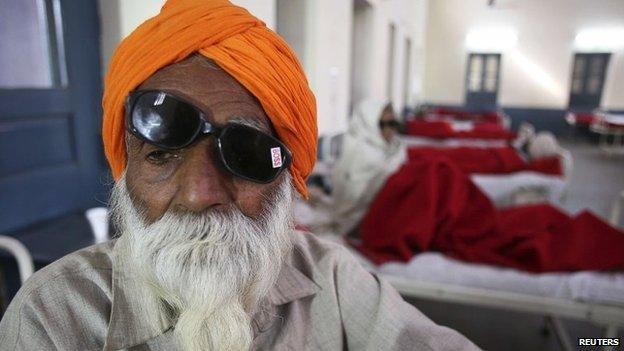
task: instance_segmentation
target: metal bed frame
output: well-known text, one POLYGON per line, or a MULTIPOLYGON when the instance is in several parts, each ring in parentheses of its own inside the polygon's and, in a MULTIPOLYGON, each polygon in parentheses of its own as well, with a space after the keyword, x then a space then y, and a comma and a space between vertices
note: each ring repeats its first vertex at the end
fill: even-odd
MULTIPOLYGON (((576 349, 560 318, 584 321, 604 328, 603 338, 614 338, 618 336, 618 331, 624 328, 624 305, 614 305, 538 296, 497 290, 469 287, 458 285, 421 281, 393 275, 376 273, 395 287, 400 294, 407 297, 493 308, 535 314, 543 316, 547 325, 557 338, 562 350, 571 351, 576 349)), ((613 226, 619 226, 621 213, 624 209, 624 192, 623 190, 613 204, 610 221, 613 226)), ((614 346, 604 346, 602 351, 615 350, 614 346)))
MULTIPOLYGON (((398 276, 385 274, 378 274, 395 287, 402 296, 407 297, 493 308, 535 314, 544 316, 547 323, 556 336, 563 350, 571 351, 576 349, 560 319, 565 318, 587 322, 597 325, 604 328, 603 337, 609 338, 617 337, 619 329, 624 328, 624 306, 608 305, 591 302, 586 302, 538 296, 487 289, 468 287, 457 285, 419 281, 398 276)), ((606 346, 603 350, 613 350, 613 346, 606 346)))

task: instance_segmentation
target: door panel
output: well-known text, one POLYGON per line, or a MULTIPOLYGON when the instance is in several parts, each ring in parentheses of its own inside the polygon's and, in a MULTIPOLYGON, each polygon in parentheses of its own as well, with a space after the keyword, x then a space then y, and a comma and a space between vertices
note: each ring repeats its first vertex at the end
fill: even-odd
POLYGON ((0 132, 0 160, 7 160, 4 167, 0 168, 0 179, 14 175, 19 176, 26 172, 37 171, 44 168, 65 165, 76 161, 75 155, 76 151, 72 142, 75 138, 72 127, 73 123, 71 115, 35 116, 31 118, 22 118, 2 123, 3 128, 0 132), (30 147, 17 147, 24 144, 30 147))
MULTIPOLYGON (((7 84, 0 86, 0 232, 13 230, 35 222, 98 204, 97 194, 103 192, 105 187, 99 179, 103 167, 99 128, 101 119, 100 103, 101 93, 99 35, 99 20, 96 0, 37 0, 37 6, 43 6, 47 19, 44 29, 48 31, 50 75, 50 84, 36 85, 30 88, 14 88, 7 84), (66 83, 63 77, 66 73, 66 83)), ((25 16, 22 21, 13 21, 13 31, 19 33, 32 17, 25 16)), ((11 14, 19 17, 19 11, 14 9, 12 0, 0 0, 1 4, 15 11, 11 14)))
POLYGON ((491 108, 496 106, 499 81, 500 61, 501 54, 469 54, 468 61, 466 79, 466 105, 471 107, 486 108, 491 108))
POLYGON ((569 102, 569 107, 578 110, 591 110, 600 106, 605 77, 610 57, 610 53, 584 53, 575 55, 573 66, 569 102))

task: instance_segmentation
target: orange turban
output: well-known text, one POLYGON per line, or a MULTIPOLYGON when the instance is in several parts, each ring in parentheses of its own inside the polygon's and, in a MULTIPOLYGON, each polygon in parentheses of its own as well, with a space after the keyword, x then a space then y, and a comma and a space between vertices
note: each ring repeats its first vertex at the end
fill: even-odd
POLYGON ((127 95, 159 69, 184 59, 194 52, 198 52, 214 61, 250 91, 261 103, 280 139, 292 152, 293 160, 290 170, 296 189, 307 198, 305 181, 314 166, 316 155, 317 131, 315 98, 309 87, 299 61, 284 40, 246 10, 233 5, 228 0, 168 0, 158 15, 144 22, 119 44, 113 56, 105 79, 103 128, 102 134, 105 151, 114 178, 118 179, 126 165, 124 110, 124 102, 127 95))

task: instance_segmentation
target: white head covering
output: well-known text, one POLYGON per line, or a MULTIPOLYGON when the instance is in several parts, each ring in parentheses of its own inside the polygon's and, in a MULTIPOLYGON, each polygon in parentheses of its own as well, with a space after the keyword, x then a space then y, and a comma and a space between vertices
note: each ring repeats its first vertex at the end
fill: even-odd
POLYGON ((557 141, 556 137, 550 132, 544 131, 545 132, 540 132, 529 142, 528 149, 528 153, 531 159, 535 159, 540 158, 557 156, 561 151, 561 147, 557 141))
POLYGON ((371 100, 365 100, 358 104, 351 119, 348 132, 350 136, 359 140, 367 142, 382 149, 386 148, 387 144, 381 133, 379 126, 379 121, 383 111, 387 103, 383 101, 371 100))
POLYGON ((365 214, 370 204, 389 176, 396 171, 406 158, 406 152, 405 145, 396 137, 389 142, 384 139, 379 128, 379 121, 384 108, 388 103, 384 101, 366 100, 358 104, 351 120, 348 132, 345 136, 342 154, 336 165, 333 174, 334 192, 333 190, 334 204, 332 212, 336 226, 336 231, 340 234, 346 234, 356 226, 365 214))

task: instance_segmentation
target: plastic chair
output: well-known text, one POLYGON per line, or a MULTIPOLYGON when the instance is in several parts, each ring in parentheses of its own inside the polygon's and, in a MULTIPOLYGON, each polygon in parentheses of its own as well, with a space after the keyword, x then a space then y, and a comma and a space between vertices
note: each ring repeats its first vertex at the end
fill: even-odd
POLYGON ((109 221, 108 223, 109 212, 106 207, 95 207, 85 211, 85 215, 91 227, 94 236, 94 240, 96 244, 105 242, 110 239, 109 228, 109 221))
POLYGON ((21 242, 14 238, 6 236, 0 235, 0 248, 8 252, 16 259, 20 276, 21 284, 23 284, 34 272, 34 263, 31 255, 29 251, 21 242))

